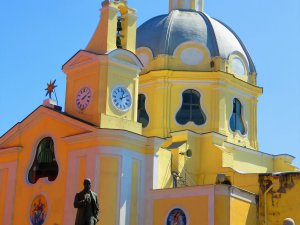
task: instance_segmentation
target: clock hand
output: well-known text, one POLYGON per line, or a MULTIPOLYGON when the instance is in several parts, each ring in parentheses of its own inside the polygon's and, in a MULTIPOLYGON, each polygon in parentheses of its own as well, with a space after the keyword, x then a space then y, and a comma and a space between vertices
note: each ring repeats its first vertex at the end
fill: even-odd
POLYGON ((81 100, 84 100, 87 96, 88 95, 87 93, 84 97, 83 96, 81 100))
POLYGON ((127 95, 128 96, 123 96, 120 98, 121 100, 129 96, 127 95))

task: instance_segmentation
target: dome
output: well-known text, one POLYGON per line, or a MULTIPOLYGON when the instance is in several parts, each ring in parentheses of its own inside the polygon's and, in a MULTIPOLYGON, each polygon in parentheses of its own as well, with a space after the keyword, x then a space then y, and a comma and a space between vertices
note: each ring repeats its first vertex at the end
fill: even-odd
POLYGON ((160 55, 167 55, 172 56, 178 47, 179 46, 185 43, 197 43, 203 46, 208 50, 208 54, 210 58, 216 57, 220 57, 227 60, 231 59, 232 66, 236 73, 243 73, 243 69, 249 73, 256 72, 255 67, 247 50, 238 36, 225 24, 201 12, 190 10, 177 9, 171 11, 169 14, 157 16, 147 21, 138 28, 137 33, 137 49, 144 47, 150 49, 153 57, 154 58, 160 55), (244 62, 245 68, 241 67, 239 60, 244 62), (231 56, 233 55, 238 55, 240 59, 231 56))

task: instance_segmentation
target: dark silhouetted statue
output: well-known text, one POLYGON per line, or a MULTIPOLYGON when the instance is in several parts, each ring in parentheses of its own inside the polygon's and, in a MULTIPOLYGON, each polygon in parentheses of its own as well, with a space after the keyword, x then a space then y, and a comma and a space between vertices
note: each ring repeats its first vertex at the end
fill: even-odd
POLYGON ((74 201, 74 207, 78 209, 77 212, 76 218, 75 225, 96 225, 96 224, 99 220, 99 206, 98 201, 97 194, 91 191, 91 180, 89 179, 85 179, 83 185, 84 185, 84 189, 80 192, 76 194, 74 201))

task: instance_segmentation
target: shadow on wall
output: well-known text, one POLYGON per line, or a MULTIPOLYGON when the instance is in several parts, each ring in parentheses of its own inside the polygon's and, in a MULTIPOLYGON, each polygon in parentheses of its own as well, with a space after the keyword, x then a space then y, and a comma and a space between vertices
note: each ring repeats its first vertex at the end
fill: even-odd
POLYGON ((251 204, 250 208, 249 209, 245 225, 250 225, 259 224, 258 215, 258 202, 256 206, 256 204, 251 204))

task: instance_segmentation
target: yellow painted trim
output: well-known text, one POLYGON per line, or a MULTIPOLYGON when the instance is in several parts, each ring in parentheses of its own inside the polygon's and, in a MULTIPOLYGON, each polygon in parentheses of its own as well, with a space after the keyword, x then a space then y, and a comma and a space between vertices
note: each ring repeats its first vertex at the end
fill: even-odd
POLYGON ((86 174, 87 166, 87 157, 85 156, 81 156, 78 161, 78 184, 77 191, 80 192, 83 188, 83 182, 85 178, 87 178, 86 176, 87 172, 86 174))
POLYGON ((139 176, 139 165, 137 160, 133 160, 132 165, 132 175, 131 186, 132 184, 131 193, 131 198, 130 217, 130 225, 138 225, 137 217, 138 205, 138 194, 139 176))
POLYGON ((117 222, 118 208, 118 196, 120 195, 120 191, 119 184, 120 186, 119 175, 119 166, 120 162, 117 157, 101 156, 100 159, 99 191, 98 189, 100 203, 106 206, 105 208, 101 208, 101 218, 100 223, 101 225, 116 224, 117 222))
POLYGON ((5 210, 5 205, 7 193, 8 179, 9 174, 7 173, 9 172, 8 169, 0 169, 0 203, 0 221, 2 224, 4 223, 5 215, 4 216, 5 210))

